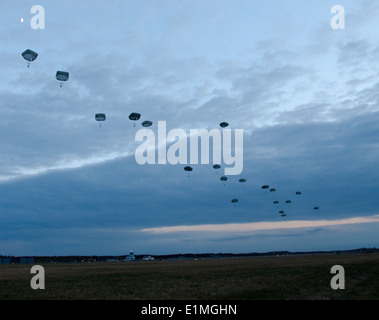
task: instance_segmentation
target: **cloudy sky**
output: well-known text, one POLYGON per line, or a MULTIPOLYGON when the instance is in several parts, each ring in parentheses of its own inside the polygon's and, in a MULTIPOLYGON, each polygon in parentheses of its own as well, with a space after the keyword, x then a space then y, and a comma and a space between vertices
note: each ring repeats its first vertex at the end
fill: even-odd
POLYGON ((1 75, 0 92, 0 255, 121 255, 133 250, 137 254, 154 254, 216 252, 263 252, 275 250, 332 250, 379 246, 379 41, 379 3, 375 0, 360 1, 244 0, 237 1, 227 0, 167 0, 17 1, 3 0, 0 4, 1 75), (225 183, 220 181, 225 165, 217 171, 209 164, 195 164, 188 176, 183 164, 137 164, 135 150, 142 144, 134 139, 144 120, 152 120, 151 131, 157 135, 157 121, 166 121, 167 131, 171 129, 220 129, 219 122, 228 121, 230 130, 243 129, 243 172, 237 176, 230 175, 225 183), (344 6, 344 29, 333 29, 331 8, 336 4, 344 6), (44 8, 44 29, 33 29, 31 8, 38 4, 44 8), (21 54, 26 49, 35 50, 39 57, 28 66, 21 54), (70 79, 61 87, 55 77, 56 70, 69 71, 70 79), (95 120, 95 113, 105 113, 107 117, 101 128, 95 120), (142 115, 135 127, 128 117, 132 111, 142 115), (261 190, 263 184, 276 188, 275 192, 261 190), (279 210, 286 211, 286 217, 280 217, 279 210), (235 205, 230 202, 235 197, 240 201, 235 205), (293 200, 290 205, 283 204, 286 199, 293 200))

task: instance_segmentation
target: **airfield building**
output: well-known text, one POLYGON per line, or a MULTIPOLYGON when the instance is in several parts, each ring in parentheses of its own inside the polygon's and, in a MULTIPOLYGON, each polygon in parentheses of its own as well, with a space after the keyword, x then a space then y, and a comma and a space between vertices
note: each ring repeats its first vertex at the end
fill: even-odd
POLYGON ((126 256, 125 261, 134 261, 135 259, 134 252, 131 250, 129 255, 126 256))

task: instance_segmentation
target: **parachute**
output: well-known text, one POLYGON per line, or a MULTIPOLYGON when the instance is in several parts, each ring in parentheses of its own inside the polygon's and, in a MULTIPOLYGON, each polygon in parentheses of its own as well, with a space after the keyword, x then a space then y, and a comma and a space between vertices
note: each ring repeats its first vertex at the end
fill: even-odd
POLYGON ((140 119, 141 114, 137 113, 134 113, 134 112, 130 114, 129 117, 130 120, 136 121, 140 119))
POLYGON ((69 78, 69 73, 64 71, 57 71, 56 74, 56 78, 59 82, 60 80, 60 87, 62 87, 63 83, 61 82, 67 81, 69 78))
MULTIPOLYGON (((241 183, 245 183, 247 180, 244 178, 240 178, 242 179, 239 179, 240 184, 241 183)), ((244 185, 243 186, 244 188, 244 185)))
POLYGON ((101 122, 106 120, 106 115, 103 113, 99 113, 95 115, 95 120, 100 122, 99 124, 101 128, 101 122))
POLYGON ((225 188, 225 183, 227 181, 227 177, 226 176, 222 176, 221 178, 220 176, 220 180, 224 182, 224 184, 223 184, 225 188))
POLYGON ((316 206, 315 205, 314 210, 319 210, 319 208, 320 207, 316 206))
POLYGON ((297 190, 296 195, 301 195, 302 194, 299 190, 298 192, 297 190))
POLYGON ((153 123, 151 121, 147 120, 146 119, 143 123, 142 121, 142 126, 146 127, 150 127, 153 123))
POLYGON ((268 191, 273 192, 277 191, 276 190, 275 188, 272 188, 268 191))
POLYGON ((264 185, 260 188, 266 191, 265 192, 267 195, 267 190, 269 187, 269 185, 264 185))
POLYGON ((280 210, 282 211, 279 211, 279 214, 284 214, 284 211, 280 210))
POLYGON ((129 117, 130 120, 134 121, 134 126, 135 128, 135 123, 136 125, 135 121, 138 121, 140 118, 141 114, 137 113, 134 113, 134 112, 130 114, 129 117))
POLYGON ((224 128, 228 126, 230 124, 226 122, 221 122, 220 125, 220 127, 224 128))
MULTIPOLYGON (((184 170, 187 172, 190 172, 194 169, 190 166, 186 166, 185 168, 184 166, 184 170)), ((189 178, 189 173, 188 176, 189 178)))
POLYGON ((28 49, 26 50, 22 53, 23 58, 27 61, 28 61, 27 66, 29 69, 30 62, 34 61, 37 57, 38 55, 39 54, 29 49, 28 49))
POLYGON ((273 204, 279 204, 279 201, 275 200, 277 201, 273 201, 273 204))
POLYGON ((237 203, 238 201, 238 199, 232 199, 231 202, 233 203, 237 203))
POLYGON ((286 200, 285 202, 286 204, 290 204, 291 202, 291 200, 286 200))
POLYGON ((218 173, 218 169, 222 168, 220 167, 222 166, 218 164, 214 164, 216 165, 213 165, 213 168, 217 170, 217 175, 218 173))
MULTIPOLYGON (((237 180, 242 183, 246 182, 246 179, 244 178, 240 178, 242 179, 237 180)), ((244 187, 244 186, 243 185, 243 187, 244 187)))

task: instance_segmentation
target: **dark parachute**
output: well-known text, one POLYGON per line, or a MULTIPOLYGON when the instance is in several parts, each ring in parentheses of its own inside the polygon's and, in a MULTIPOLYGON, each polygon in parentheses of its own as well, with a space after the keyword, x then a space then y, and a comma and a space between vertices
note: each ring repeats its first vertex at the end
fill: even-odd
MULTIPOLYGON (((239 179, 240 184, 241 183, 245 183, 247 180, 244 178, 240 178, 242 179, 239 179)), ((244 188, 244 185, 243 186, 244 188)))
POLYGON ((137 113, 134 113, 134 112, 130 114, 129 117, 130 120, 136 121, 140 119, 141 114, 137 113))
POLYGON ((284 211, 280 210, 282 211, 279 211, 279 214, 284 214, 284 211))
POLYGON ((267 194, 267 189, 269 189, 269 185, 263 185, 262 184, 261 189, 265 191, 265 194, 267 194))
POLYGON ((142 121, 142 126, 147 127, 149 127, 153 124, 152 121, 146 120, 143 122, 142 121))
MULTIPOLYGON (((184 169, 186 172, 190 172, 194 170, 193 169, 191 166, 188 166, 184 167, 184 169)), ((189 173, 188 176, 189 178, 189 173)))
POLYGON ((220 127, 224 128, 228 126, 230 124, 226 122, 221 122, 220 125, 220 127))
POLYGON ((65 71, 57 71, 56 74, 56 78, 59 82, 60 80, 60 87, 62 87, 63 83, 64 82, 68 80, 69 78, 69 73, 65 71))
POLYGON ((222 168, 220 167, 222 166, 218 164, 214 164, 216 165, 213 165, 213 168, 217 170, 217 175, 218 173, 218 169, 222 168))
POLYGON ((222 176, 221 178, 220 176, 220 180, 224 182, 223 186, 225 187, 225 182, 226 182, 228 178, 226 176, 222 176))
POLYGON ((286 204, 290 204, 291 202, 291 200, 286 200, 285 202, 286 204))
POLYGON ((302 194, 299 190, 298 192, 297 190, 296 195, 301 195, 302 194))
POLYGON ((233 203, 237 203, 238 201, 238 199, 232 199, 231 202, 233 203))
POLYGON ((101 128, 101 122, 106 120, 106 115, 103 113, 99 113, 95 115, 95 120, 100 122, 99 124, 101 128))
POLYGON ((319 208, 320 207, 316 206, 315 205, 314 210, 319 210, 319 208))
POLYGON ((270 188, 269 192, 270 191, 271 192, 275 192, 277 190, 274 188, 270 188))
POLYGON ((141 114, 133 112, 133 113, 130 114, 129 117, 130 120, 134 121, 134 127, 136 123, 135 122, 139 120, 141 115, 141 114))
POLYGON ((279 201, 275 200, 277 201, 273 201, 273 204, 279 204, 279 201))
POLYGON ((22 54, 23 58, 27 61, 28 61, 27 66, 29 69, 30 62, 34 61, 38 56, 38 53, 35 52, 29 49, 25 50, 22 54))

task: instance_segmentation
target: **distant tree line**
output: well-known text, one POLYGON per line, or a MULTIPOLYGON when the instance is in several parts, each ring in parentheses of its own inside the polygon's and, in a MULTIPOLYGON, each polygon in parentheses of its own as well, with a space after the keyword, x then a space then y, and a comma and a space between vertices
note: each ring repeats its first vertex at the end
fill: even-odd
MULTIPOLYGON (((150 255, 152 254, 135 255, 136 260, 142 260, 143 257, 147 255, 154 257, 154 260, 181 259, 198 259, 215 258, 242 257, 265 256, 271 256, 315 254, 330 254, 353 253, 375 253, 379 252, 379 248, 363 248, 348 250, 320 251, 303 251, 299 252, 283 251, 275 251, 260 253, 253 252, 251 253, 183 253, 163 255, 150 255)), ((111 255, 101 256, 93 255, 89 256, 83 255, 71 255, 69 256, 27 256, 34 258, 34 263, 72 263, 118 261, 125 261, 126 255, 116 255, 118 256, 111 255)), ((10 258, 12 263, 19 263, 22 257, 4 255, 0 255, 0 258, 10 258)))

